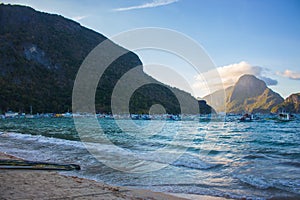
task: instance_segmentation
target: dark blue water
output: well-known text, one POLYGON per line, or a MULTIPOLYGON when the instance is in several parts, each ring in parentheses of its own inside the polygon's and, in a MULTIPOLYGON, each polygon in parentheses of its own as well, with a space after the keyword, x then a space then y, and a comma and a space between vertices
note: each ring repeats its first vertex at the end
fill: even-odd
POLYGON ((192 194, 201 194, 232 198, 267 199, 274 197, 281 198, 300 198, 300 131, 299 118, 289 122, 280 123, 274 120, 266 120, 242 123, 234 118, 227 122, 169 121, 151 120, 147 121, 117 120, 99 120, 98 124, 102 129, 95 127, 88 121, 82 121, 82 131, 75 128, 73 119, 63 118, 17 119, 10 119, 0 120, 0 150, 27 159, 33 160, 81 164, 82 170, 78 172, 64 172, 100 181, 110 184, 130 187, 150 189, 156 191, 192 194))

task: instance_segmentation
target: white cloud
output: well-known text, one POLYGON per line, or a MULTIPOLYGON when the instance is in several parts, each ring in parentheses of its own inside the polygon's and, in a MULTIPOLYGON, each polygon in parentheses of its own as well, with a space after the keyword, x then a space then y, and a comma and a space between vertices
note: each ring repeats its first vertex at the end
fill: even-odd
POLYGON ((114 11, 125 11, 138 9, 151 8, 162 6, 168 5, 179 1, 180 0, 154 0, 151 2, 147 3, 135 6, 134 6, 119 8, 114 9, 114 11))
POLYGON ((72 17, 72 20, 77 21, 79 21, 88 17, 87 15, 83 16, 78 16, 72 17))
POLYGON ((260 67, 252 66, 246 62, 244 61, 242 61, 242 62, 225 66, 217 68, 218 72, 219 73, 223 83, 224 87, 226 88, 230 86, 235 84, 242 75, 246 74, 250 74, 255 75, 257 76, 261 74, 262 68, 260 67))
POLYGON ((216 68, 216 70, 209 71, 197 76, 195 82, 193 86, 194 91, 201 89, 206 91, 206 94, 211 93, 217 90, 224 89, 234 85, 242 75, 249 74, 251 74, 266 82, 267 85, 277 85, 277 81, 273 79, 263 76, 263 72, 268 71, 264 68, 257 66, 253 66, 248 63, 244 61, 241 61, 243 62, 228 65, 226 66, 216 68))
POLYGON ((285 70, 284 72, 277 72, 277 76, 278 75, 289 78, 290 79, 296 80, 300 80, 300 72, 297 72, 289 70, 285 70))

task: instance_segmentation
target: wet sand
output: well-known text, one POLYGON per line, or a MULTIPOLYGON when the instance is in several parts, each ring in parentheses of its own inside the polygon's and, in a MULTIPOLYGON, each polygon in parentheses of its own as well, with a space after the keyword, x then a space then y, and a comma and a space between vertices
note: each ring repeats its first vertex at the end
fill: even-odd
MULTIPOLYGON (((53 171, 35 170, 5 169, 0 169, 0 199, 84 199, 86 200, 91 199, 96 200, 100 199, 105 200, 156 200, 172 200, 197 199, 220 200, 224 198, 204 196, 186 196, 183 194, 173 195, 146 190, 134 189, 130 189, 122 187, 111 186, 91 180, 80 178, 73 176, 65 176, 53 171)), ((21 159, 10 155, 5 154, 0 152, 0 159, 21 159)))

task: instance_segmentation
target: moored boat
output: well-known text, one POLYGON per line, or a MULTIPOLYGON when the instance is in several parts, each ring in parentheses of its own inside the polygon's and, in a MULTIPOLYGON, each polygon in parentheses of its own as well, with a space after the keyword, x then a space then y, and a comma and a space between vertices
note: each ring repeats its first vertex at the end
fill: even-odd
POLYGON ((251 115, 247 113, 243 115, 239 120, 241 122, 251 122, 253 120, 253 116, 251 113, 251 115))
POLYGON ((289 113, 282 111, 284 112, 279 113, 277 119, 280 121, 289 121, 293 120, 293 115, 292 115, 289 113))
POLYGON ((176 121, 180 121, 181 119, 182 118, 178 115, 169 114, 169 116, 168 114, 166 119, 169 120, 176 121))
POLYGON ((9 111, 5 113, 5 118, 15 118, 19 116, 20 115, 16 112, 9 111))

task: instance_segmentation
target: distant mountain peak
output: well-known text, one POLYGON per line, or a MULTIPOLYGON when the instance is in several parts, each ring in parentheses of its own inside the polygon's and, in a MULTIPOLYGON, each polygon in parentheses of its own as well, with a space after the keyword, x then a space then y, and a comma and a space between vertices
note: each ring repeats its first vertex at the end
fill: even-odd
POLYGON ((241 76, 234 86, 231 97, 230 96, 230 101, 234 101, 235 100, 239 101, 239 102, 244 100, 245 98, 249 98, 257 96, 263 93, 267 87, 265 82, 257 78, 253 75, 246 74, 246 75, 241 76))
POLYGON ((238 80, 236 84, 248 84, 249 87, 249 85, 252 86, 256 86, 258 84, 262 85, 266 87, 267 87, 265 82, 259 79, 254 75, 250 74, 244 74, 246 75, 242 75, 238 80))
POLYGON ((226 112, 231 113, 257 112, 266 113, 270 112, 273 107, 283 102, 283 98, 279 94, 268 88, 265 82, 259 79, 253 75, 247 74, 240 77, 238 81, 232 87, 225 89, 226 98, 225 99, 225 105, 222 106, 218 105, 214 105, 213 101, 220 102, 215 100, 221 98, 219 90, 203 98, 212 106, 212 107, 218 111, 225 111, 220 109, 226 107, 226 112))

